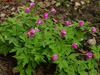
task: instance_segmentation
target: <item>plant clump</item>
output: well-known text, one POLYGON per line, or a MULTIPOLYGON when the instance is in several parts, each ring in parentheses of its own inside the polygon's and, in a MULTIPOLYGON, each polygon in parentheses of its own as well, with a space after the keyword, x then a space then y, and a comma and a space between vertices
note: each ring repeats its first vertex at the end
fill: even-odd
MULTIPOLYGON (((32 74, 35 70, 36 66, 41 62, 46 63, 48 62, 53 64, 57 64, 56 69, 56 71, 54 75, 78 75, 76 74, 85 75, 97 75, 97 70, 95 69, 98 69, 96 61, 100 56, 99 54, 100 50, 100 45, 96 47, 94 45, 90 47, 91 49, 91 51, 86 54, 84 54, 84 57, 86 57, 86 59, 76 59, 83 53, 78 53, 76 52, 80 46, 81 48, 82 46, 81 42, 80 44, 81 39, 86 40, 86 39, 84 36, 86 33, 91 31, 91 32, 95 33, 96 31, 97 30, 93 27, 89 27, 90 22, 86 22, 77 20, 78 21, 73 21, 73 25, 71 26, 69 25, 69 21, 65 21, 65 26, 64 26, 61 24, 54 24, 52 20, 50 19, 48 19, 49 14, 48 13, 50 12, 44 12, 43 17, 44 17, 43 19, 36 15, 34 15, 34 12, 37 6, 35 3, 29 3, 29 7, 23 9, 20 14, 15 14, 15 17, 11 18, 9 17, 7 22, 2 23, 0 29, 0 41, 1 39, 0 45, 1 50, 0 48, 1 53, 3 51, 5 55, 5 56, 9 53, 15 53, 15 55, 13 57, 17 59, 17 66, 14 68, 17 69, 20 73, 20 75, 32 75, 32 74), (30 9, 30 8, 34 8, 32 12, 30 9), (93 52, 95 55, 95 57, 92 56, 93 52)), ((56 14, 57 11, 53 8, 49 11, 56 14)))

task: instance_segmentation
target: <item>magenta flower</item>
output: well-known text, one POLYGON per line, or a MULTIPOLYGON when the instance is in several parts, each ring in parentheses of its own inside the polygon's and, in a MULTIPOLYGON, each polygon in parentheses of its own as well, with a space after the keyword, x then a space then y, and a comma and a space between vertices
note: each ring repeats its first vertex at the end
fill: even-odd
POLYGON ((86 56, 89 60, 92 56, 92 53, 90 52, 89 51, 86 55, 86 56))
POLYGON ((68 26, 69 26, 69 21, 65 21, 65 25, 68 26))
POLYGON ((72 46, 75 50, 77 47, 77 43, 72 43, 72 46))
POLYGON ((96 31, 95 27, 92 27, 91 30, 93 33, 96 31))
POLYGON ((52 60, 54 61, 59 58, 58 57, 58 56, 56 54, 52 56, 52 60))
POLYGON ((56 30, 58 30, 58 27, 55 27, 56 30))
POLYGON ((35 27, 35 31, 41 31, 36 27, 35 27))
POLYGON ((78 23, 80 26, 81 28, 84 24, 84 22, 80 21, 78 23))
POLYGON ((35 35, 34 31, 35 33, 35 31, 32 27, 29 32, 27 29, 26 34, 27 32, 27 37, 29 37, 35 35))
POLYGON ((25 7, 25 12, 29 13, 28 12, 30 11, 28 7, 26 9, 25 7))
POLYGON ((44 13, 43 15, 44 19, 47 19, 48 17, 48 13, 44 13))
POLYGON ((67 35, 66 34, 65 30, 61 30, 61 34, 63 35, 67 35))
POLYGON ((33 7, 35 4, 36 3, 29 3, 29 6, 33 7))
POLYGON ((53 8, 51 9, 52 13, 55 13, 57 11, 53 8))
POLYGON ((44 22, 38 19, 37 22, 38 24, 42 24, 44 22))

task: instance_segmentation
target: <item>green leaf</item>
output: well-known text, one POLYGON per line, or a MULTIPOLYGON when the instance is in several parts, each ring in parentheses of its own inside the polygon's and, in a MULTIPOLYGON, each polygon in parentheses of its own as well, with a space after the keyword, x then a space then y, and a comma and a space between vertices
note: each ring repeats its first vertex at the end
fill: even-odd
POLYGON ((61 71, 64 67, 61 61, 58 66, 61 71))
POLYGON ((82 71, 81 70, 80 75, 89 75, 88 72, 82 71))
POLYGON ((18 47, 19 46, 18 43, 17 38, 9 37, 5 40, 9 40, 9 44, 13 43, 14 45, 18 47))
POLYGON ((28 66, 26 70, 26 74, 29 75, 33 75, 31 73, 34 71, 31 66, 31 64, 28 64, 28 66))
POLYGON ((28 65, 29 59, 29 58, 30 57, 26 56, 25 57, 23 60, 23 68, 27 63, 28 65))
POLYGON ((76 57, 80 55, 74 53, 72 55, 71 53, 68 57, 69 59, 76 60, 76 57))
POLYGON ((92 70, 88 73, 91 75, 98 75, 97 71, 96 70, 92 70))
POLYGON ((0 33, 0 38, 4 43, 5 41, 2 35, 0 33))
POLYGON ((21 70, 20 73, 20 75, 25 75, 25 70, 21 70))
POLYGON ((5 56, 7 55, 9 51, 6 45, 4 43, 1 47, 0 45, 0 52, 3 52, 5 56))
POLYGON ((57 7, 60 6, 61 3, 59 2, 57 3, 56 4, 57 7))

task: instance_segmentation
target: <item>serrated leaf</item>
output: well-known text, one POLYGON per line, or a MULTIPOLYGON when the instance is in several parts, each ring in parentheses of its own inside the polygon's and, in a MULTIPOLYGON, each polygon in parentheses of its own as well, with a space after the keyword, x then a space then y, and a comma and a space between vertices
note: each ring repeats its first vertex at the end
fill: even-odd
POLYGON ((0 38, 4 43, 5 41, 2 35, 0 33, 0 38))
POLYGON ((23 68, 27 63, 28 65, 29 60, 28 56, 26 56, 23 60, 23 68))
POLYGON ((63 65, 60 61, 59 65, 58 65, 60 70, 62 70, 64 66, 63 65))

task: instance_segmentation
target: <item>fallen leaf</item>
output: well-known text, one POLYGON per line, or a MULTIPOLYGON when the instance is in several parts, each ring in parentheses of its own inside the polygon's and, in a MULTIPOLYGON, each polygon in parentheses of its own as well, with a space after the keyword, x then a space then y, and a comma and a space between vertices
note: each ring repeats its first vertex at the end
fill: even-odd
POLYGON ((34 2, 34 0, 29 0, 32 2, 34 2))
POLYGON ((3 13, 0 15, 0 17, 5 17, 7 15, 3 13))
POLYGON ((45 8, 45 4, 43 2, 39 2, 38 4, 41 8, 45 8))
POLYGON ((14 73, 18 73, 18 70, 17 70, 13 68, 12 71, 14 73))
POLYGON ((96 45, 96 40, 94 36, 93 39, 90 39, 87 41, 89 45, 96 45))
POLYGON ((84 54, 87 52, 82 49, 80 49, 78 50, 84 54))
POLYGON ((100 31, 98 27, 97 26, 96 30, 98 33, 100 31))
POLYGON ((52 0, 51 5, 52 3, 52 5, 56 3, 56 1, 52 0))
POLYGON ((45 7, 46 7, 50 6, 50 2, 45 2, 45 7))

